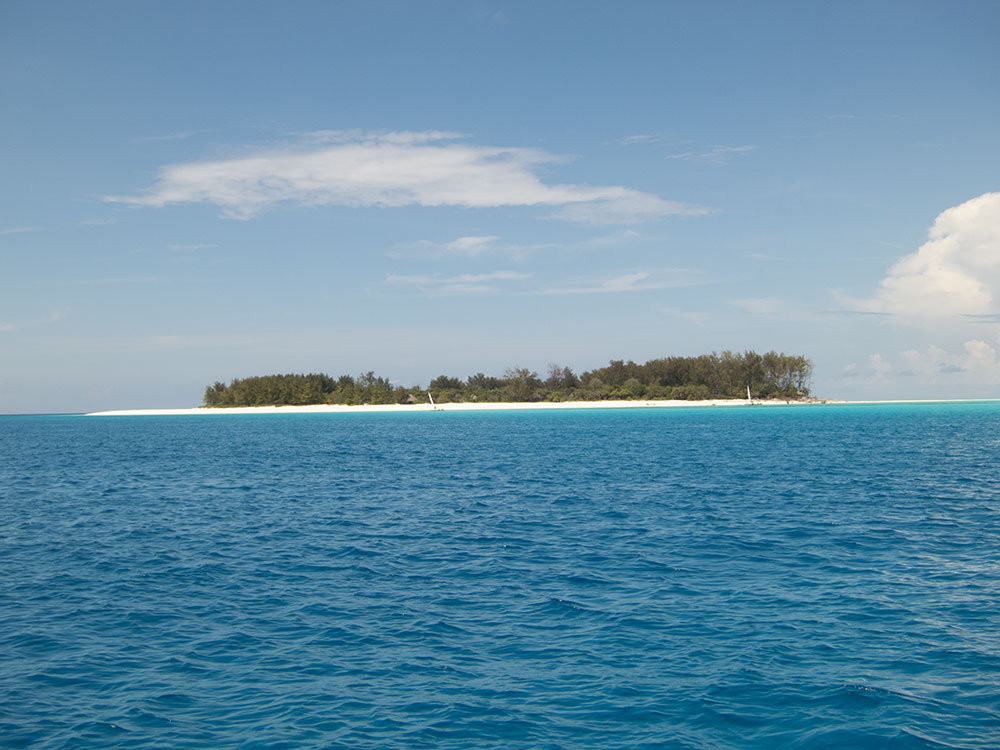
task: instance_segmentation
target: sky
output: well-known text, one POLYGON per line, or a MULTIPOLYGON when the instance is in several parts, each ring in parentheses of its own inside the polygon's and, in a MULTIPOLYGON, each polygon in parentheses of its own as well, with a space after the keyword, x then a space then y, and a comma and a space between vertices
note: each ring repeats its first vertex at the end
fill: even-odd
POLYGON ((425 385, 437 375, 502 374, 508 367, 593 369, 609 362, 747 349, 805 355, 814 363, 813 394, 834 399, 991 398, 1000 390, 1000 2, 977 2, 512 2, 305 2, 32 2, 5 0, 0 12, 0 414, 198 406, 208 383, 276 372, 376 373, 402 385, 425 385))

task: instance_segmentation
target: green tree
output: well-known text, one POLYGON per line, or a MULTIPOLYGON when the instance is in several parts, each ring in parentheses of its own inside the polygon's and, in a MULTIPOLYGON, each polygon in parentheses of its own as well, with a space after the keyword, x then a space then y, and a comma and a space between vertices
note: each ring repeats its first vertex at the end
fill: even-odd
POLYGON ((526 402, 536 400, 542 385, 537 373, 525 368, 507 368, 504 374, 505 388, 511 402, 526 402))

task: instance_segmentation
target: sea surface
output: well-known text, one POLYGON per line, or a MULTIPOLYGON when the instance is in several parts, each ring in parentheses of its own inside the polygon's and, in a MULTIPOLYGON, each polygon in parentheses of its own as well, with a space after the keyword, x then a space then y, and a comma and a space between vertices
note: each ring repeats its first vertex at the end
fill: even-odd
POLYGON ((398 748, 1000 748, 1000 402, 449 413, 0 418, 0 748, 348 748, 355 750, 398 748))

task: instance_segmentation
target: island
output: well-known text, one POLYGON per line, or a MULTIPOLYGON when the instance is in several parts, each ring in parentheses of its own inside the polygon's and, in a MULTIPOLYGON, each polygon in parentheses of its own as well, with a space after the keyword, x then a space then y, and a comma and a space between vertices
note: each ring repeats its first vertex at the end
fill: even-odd
POLYGON ((630 360, 611 360, 607 366, 577 374, 569 367, 551 364, 544 379, 535 371, 513 366, 498 377, 479 372, 463 379, 443 374, 431 380, 427 387, 397 385, 371 371, 357 376, 341 375, 335 378, 323 373, 267 375, 233 379, 228 384, 218 381, 206 388, 203 399, 204 408, 272 407, 327 405, 351 406, 370 405, 462 404, 467 405, 621 402, 636 401, 646 402, 767 401, 795 402, 814 401, 810 396, 812 364, 806 357, 770 351, 766 353, 726 351, 692 357, 673 356, 650 360, 642 365, 630 360))

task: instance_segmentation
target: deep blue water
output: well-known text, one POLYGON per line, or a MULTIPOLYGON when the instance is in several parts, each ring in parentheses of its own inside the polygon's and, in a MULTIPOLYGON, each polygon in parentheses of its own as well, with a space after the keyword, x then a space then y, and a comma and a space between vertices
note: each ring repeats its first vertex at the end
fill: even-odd
POLYGON ((0 746, 8 748, 1000 748, 1000 403, 591 411, 186 417, 10 417, 0 419, 0 746))

